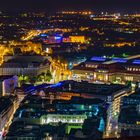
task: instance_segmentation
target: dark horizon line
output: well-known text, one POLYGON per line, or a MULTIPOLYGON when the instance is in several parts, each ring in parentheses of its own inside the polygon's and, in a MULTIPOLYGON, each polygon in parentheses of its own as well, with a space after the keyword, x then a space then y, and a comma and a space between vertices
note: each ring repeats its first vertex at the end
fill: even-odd
POLYGON ((7 13, 18 13, 33 12, 40 12, 49 13, 53 13, 65 11, 91 11, 95 13, 96 14, 98 14, 102 12, 115 13, 128 14, 126 13, 131 14, 133 14, 140 13, 140 8, 139 10, 137 9, 132 9, 134 10, 130 9, 132 10, 121 8, 112 8, 110 9, 106 8, 102 9, 96 8, 90 9, 92 8, 80 8, 76 9, 74 8, 64 9, 66 8, 57 9, 53 10, 55 9, 30 9, 24 8, 26 9, 15 9, 17 10, 13 9, 0 9, 0 12, 7 13))

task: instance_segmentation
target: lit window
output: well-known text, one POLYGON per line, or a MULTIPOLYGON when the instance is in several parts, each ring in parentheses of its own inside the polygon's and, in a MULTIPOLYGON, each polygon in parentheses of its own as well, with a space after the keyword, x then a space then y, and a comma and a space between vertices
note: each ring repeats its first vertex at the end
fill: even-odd
POLYGON ((125 77, 126 81, 133 81, 133 77, 129 76, 127 76, 125 77))

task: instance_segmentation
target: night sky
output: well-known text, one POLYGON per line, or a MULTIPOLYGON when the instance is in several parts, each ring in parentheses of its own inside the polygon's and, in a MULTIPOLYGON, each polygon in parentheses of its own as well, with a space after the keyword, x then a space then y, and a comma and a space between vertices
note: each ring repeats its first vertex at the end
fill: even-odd
POLYGON ((12 11, 21 10, 30 10, 34 11, 41 10, 49 11, 67 9, 72 10, 72 9, 76 10, 84 9, 88 9, 100 11, 102 10, 113 11, 131 11, 140 11, 140 0, 0 0, 0 10, 14 10, 12 11))

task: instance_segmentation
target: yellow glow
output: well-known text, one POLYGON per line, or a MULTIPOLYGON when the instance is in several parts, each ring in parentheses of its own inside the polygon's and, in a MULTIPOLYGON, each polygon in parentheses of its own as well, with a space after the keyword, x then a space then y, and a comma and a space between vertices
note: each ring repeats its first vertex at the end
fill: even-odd
POLYGON ((71 36, 69 37, 72 43, 85 43, 86 41, 84 36, 71 36))

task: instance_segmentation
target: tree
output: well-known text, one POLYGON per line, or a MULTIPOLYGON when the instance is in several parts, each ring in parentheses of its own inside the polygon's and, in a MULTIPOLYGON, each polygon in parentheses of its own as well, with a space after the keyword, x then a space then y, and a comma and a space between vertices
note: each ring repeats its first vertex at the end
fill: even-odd
POLYGON ((48 70, 45 77, 45 81, 51 82, 49 81, 52 79, 52 75, 50 71, 51 70, 48 70))
POLYGON ((132 83, 131 81, 126 81, 126 86, 131 87, 132 83))
POLYGON ((45 73, 43 72, 37 76, 37 80, 40 81, 44 81, 45 79, 45 73))
POLYGON ((37 77, 35 76, 31 76, 29 81, 30 81, 31 84, 33 84, 37 81, 37 77))
POLYGON ((51 78, 52 80, 52 75, 49 69, 47 72, 47 73, 42 72, 39 76, 38 74, 38 81, 46 81, 50 82, 51 78))
POLYGON ((18 79, 20 84, 27 83, 31 80, 30 79, 29 76, 20 75, 19 77, 18 75, 18 79))

